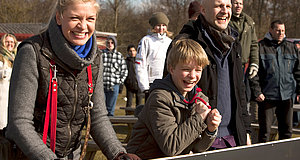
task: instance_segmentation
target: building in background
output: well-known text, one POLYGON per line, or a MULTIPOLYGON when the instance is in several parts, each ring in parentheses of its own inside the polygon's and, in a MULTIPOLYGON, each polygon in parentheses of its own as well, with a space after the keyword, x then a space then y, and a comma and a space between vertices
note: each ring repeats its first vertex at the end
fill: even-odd
MULTIPOLYGON (((44 28, 46 24, 40 23, 0 23, 0 37, 7 33, 13 33, 16 37, 19 42, 23 41, 23 40, 28 38, 40 32, 40 30, 44 28)), ((110 36, 117 36, 117 33, 104 32, 96 31, 97 41, 98 47, 101 49, 105 49, 106 47, 105 42, 107 37, 110 36)))

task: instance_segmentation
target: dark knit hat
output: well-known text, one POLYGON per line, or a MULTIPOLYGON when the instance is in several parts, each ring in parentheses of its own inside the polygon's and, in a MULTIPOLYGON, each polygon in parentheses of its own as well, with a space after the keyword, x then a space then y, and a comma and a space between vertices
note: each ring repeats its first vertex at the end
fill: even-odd
POLYGON ((194 1, 190 3, 188 10, 188 14, 189 18, 193 17, 194 14, 198 14, 199 15, 201 10, 201 6, 200 2, 196 1, 194 1))
POLYGON ((167 27, 169 23, 169 20, 167 16, 162 12, 156 12, 156 14, 155 12, 149 20, 149 24, 154 28, 156 25, 161 24, 165 24, 167 27))

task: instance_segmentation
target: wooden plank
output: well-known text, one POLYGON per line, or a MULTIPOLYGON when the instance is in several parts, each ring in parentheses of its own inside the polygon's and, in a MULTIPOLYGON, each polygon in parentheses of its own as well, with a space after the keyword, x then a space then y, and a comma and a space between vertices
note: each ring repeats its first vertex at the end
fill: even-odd
POLYGON ((128 115, 124 116, 110 116, 109 118, 111 122, 111 123, 115 124, 119 124, 117 123, 121 124, 123 123, 124 124, 133 124, 137 122, 138 118, 133 116, 134 115, 128 115))
POLYGON ((136 108, 128 107, 120 107, 120 109, 124 109, 126 111, 133 111, 134 113, 135 109, 136 108))

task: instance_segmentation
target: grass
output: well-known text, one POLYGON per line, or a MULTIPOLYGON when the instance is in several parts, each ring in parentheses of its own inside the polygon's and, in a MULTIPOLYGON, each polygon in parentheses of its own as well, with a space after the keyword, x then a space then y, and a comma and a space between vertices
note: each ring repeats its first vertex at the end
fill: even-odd
MULTIPOLYGON (((126 105, 126 101, 124 101, 124 97, 126 97, 126 88, 124 87, 123 91, 118 97, 116 106, 115 111, 115 115, 125 115, 125 111, 124 109, 120 109, 120 107, 125 107, 126 105)), ((113 127, 116 132, 118 139, 123 143, 127 135, 128 129, 127 125, 125 124, 114 124, 113 127)), ((107 159, 101 151, 98 151, 96 154, 94 159, 97 160, 107 160, 107 159)), ((135 104, 135 99, 133 99, 133 104, 135 104)))

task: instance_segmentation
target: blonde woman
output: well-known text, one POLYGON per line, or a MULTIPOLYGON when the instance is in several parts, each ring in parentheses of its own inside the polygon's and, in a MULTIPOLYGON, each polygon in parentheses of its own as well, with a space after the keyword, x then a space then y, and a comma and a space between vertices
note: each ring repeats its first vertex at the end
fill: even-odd
POLYGON ((14 35, 12 34, 6 34, 1 37, 0 54, 0 136, 3 134, 2 131, 5 126, 6 128, 7 123, 8 113, 8 104, 9 84, 10 77, 11 75, 12 67, 16 51, 17 45, 17 41, 14 35))
POLYGON ((10 89, 9 114, 9 121, 6 136, 15 143, 29 159, 79 159, 81 150, 81 132, 86 122, 86 117, 90 117, 90 132, 93 139, 108 159, 120 159, 125 156, 131 159, 140 159, 136 156, 131 154, 126 154, 126 151, 118 140, 107 115, 103 90, 102 75, 103 66, 102 62, 101 53, 96 44, 95 27, 98 12, 100 7, 96 0, 58 0, 55 11, 47 29, 42 33, 24 41, 20 45, 19 50, 15 60, 12 75, 10 89), (45 117, 49 87, 49 83, 53 84, 54 89, 49 92, 57 93, 57 118, 51 118, 51 131, 52 127, 52 121, 56 121, 56 134, 56 138, 52 138, 52 131, 47 137, 44 131, 46 127, 45 123, 47 115, 45 117), (56 84, 53 82, 57 82, 58 87, 55 91, 56 84), (49 79, 52 73, 53 78, 49 79))
POLYGON ((17 46, 18 42, 14 34, 10 33, 8 33, 2 36, 0 41, 1 43, 0 47, 1 53, 2 54, 7 54, 7 56, 12 58, 13 59, 16 54, 17 50, 17 46), (12 54, 14 55, 11 55, 12 54))

